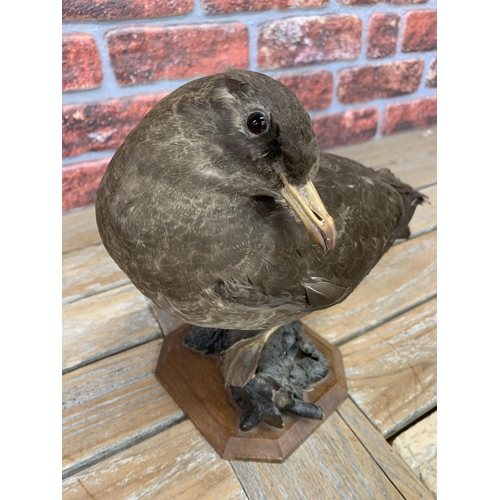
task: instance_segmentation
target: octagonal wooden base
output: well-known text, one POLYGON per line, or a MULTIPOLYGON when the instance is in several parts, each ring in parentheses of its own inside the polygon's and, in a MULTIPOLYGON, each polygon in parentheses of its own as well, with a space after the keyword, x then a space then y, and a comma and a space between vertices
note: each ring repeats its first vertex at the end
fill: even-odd
MULTIPOLYGON (((284 417, 285 425, 283 429, 275 429, 262 422, 248 432, 240 431, 238 426, 241 411, 226 393, 220 367, 216 358, 204 355, 187 348, 183 344, 183 340, 189 329, 189 325, 184 325, 165 336, 155 373, 158 380, 223 459, 259 461, 281 463, 307 439, 322 422, 291 415, 284 417)), ((304 399, 321 407, 326 419, 347 398, 347 389, 341 352, 310 329, 303 325, 305 331, 316 346, 329 360, 329 374, 314 386, 304 399)))

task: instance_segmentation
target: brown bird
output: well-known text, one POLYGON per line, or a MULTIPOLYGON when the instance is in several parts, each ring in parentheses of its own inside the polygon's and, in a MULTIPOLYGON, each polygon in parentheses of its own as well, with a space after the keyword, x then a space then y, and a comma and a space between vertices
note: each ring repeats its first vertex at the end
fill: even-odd
POLYGON ((160 101, 127 137, 110 162, 97 193, 96 210, 98 228, 107 251, 136 287, 160 308, 192 325, 220 329, 267 331, 250 342, 251 361, 237 358, 234 364, 242 363, 243 386, 255 371, 258 356, 274 328, 290 323, 316 310, 332 306, 347 298, 395 241, 410 236, 408 224, 423 196, 385 170, 375 171, 349 159, 320 152, 310 118, 295 95, 284 85, 267 76, 250 71, 230 70, 187 83, 160 101))

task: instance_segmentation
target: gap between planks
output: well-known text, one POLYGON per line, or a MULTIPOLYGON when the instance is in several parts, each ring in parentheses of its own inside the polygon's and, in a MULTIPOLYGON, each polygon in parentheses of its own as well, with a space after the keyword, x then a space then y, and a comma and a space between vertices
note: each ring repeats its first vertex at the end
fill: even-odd
POLYGON ((346 372, 349 382, 349 395, 377 429, 387 438, 407 426, 409 422, 414 422, 429 410, 437 405, 436 346, 437 302, 433 299, 355 340, 341 348, 346 372))
MULTIPOLYGON (((427 492, 411 470, 348 400, 318 430, 319 434, 311 437, 283 464, 262 464, 251 462, 230 463, 219 459, 191 423, 180 424, 185 437, 192 436, 191 442, 183 445, 184 454, 176 456, 175 447, 165 451, 161 457, 156 452, 156 465, 150 451, 163 449, 175 434, 172 429, 165 431, 166 437, 160 439, 153 437, 149 439, 155 443, 144 446, 145 439, 137 452, 125 452, 115 459, 110 459, 102 467, 98 466, 87 473, 76 475, 71 484, 83 482, 97 493, 108 493, 118 485, 115 481, 125 479, 119 484, 123 488, 129 488, 128 493, 139 493, 139 489, 158 482, 154 472, 162 470, 159 459, 167 458, 170 462, 184 464, 184 473, 177 480, 177 486, 182 478, 187 479, 186 470, 187 447, 196 448, 200 457, 201 448, 210 452, 214 464, 229 467, 242 492, 249 499, 306 498, 302 494, 316 490, 335 492, 331 487, 339 486, 344 494, 348 492, 361 494, 368 487, 371 495, 365 498, 374 498, 377 493, 388 493, 390 498, 429 499, 427 492), (272 484, 271 492, 268 485, 260 484, 256 490, 252 489, 252 479, 247 475, 254 470, 256 479, 264 473, 268 476, 272 484), (312 465, 308 477, 296 477, 297 466, 312 465), (296 485, 289 482, 290 474, 297 478, 296 485), (313 479, 323 480, 316 484, 308 482, 313 479), (328 452, 323 461, 321 455, 322 450, 328 452), (314 462, 320 470, 315 473, 314 462), (287 497, 286 492, 295 494, 287 497), (145 457, 137 462, 137 457, 145 457), (132 486, 138 482, 141 486, 132 486), (289 490, 295 486, 298 490, 289 490)), ((171 486, 163 473, 160 482, 163 489, 171 486)), ((209 498, 235 498, 222 495, 209 498)), ((71 486, 66 480, 66 491, 71 486)), ((352 498, 351 494, 340 498, 352 498)), ((189 452, 192 461, 193 453, 189 452)))
POLYGON ((74 369, 77 365, 82 366, 117 353, 162 337, 160 326, 149 309, 147 300, 130 284, 81 301, 63 306, 63 365, 64 370, 74 369))
POLYGON ((359 411, 371 424, 376 432, 380 433, 381 436, 385 439, 387 443, 391 446, 395 439, 418 423, 424 420, 434 412, 437 411, 437 403, 430 404, 427 409, 424 410, 423 413, 416 417, 412 420, 404 423, 404 425, 395 432, 387 436, 383 436, 378 429, 374 426, 369 417, 360 405, 349 395, 348 398, 350 401, 359 411))
POLYGON ((62 305, 73 303, 86 298, 123 286, 127 285, 131 283, 130 279, 126 278, 127 279, 120 280, 105 286, 103 286, 97 290, 84 293, 75 296, 64 298, 62 301, 62 305))
POLYGON ((126 450, 171 428, 187 420, 187 416, 183 413, 180 415, 175 415, 138 432, 127 437, 120 441, 101 449, 63 469, 62 476, 63 480, 126 450))
MULTIPOLYGON (((168 418, 150 426, 124 438, 117 442, 96 451, 63 469, 63 479, 67 478, 73 475, 114 456, 115 455, 173 427, 185 421, 187 418, 184 413, 177 413, 168 418)), ((356 408, 358 413, 364 417, 368 423, 370 419, 359 405, 349 396, 350 404, 356 408)), ((420 418, 420 416, 411 420, 411 425, 415 424, 420 418)), ((406 423, 402 431, 410 426, 406 423)), ((342 406, 339 412, 342 417, 342 406)), ((365 448, 363 441, 357 436, 365 448)), ((385 439, 380 433, 380 439, 385 439)), ((424 415, 428 413, 426 408, 424 415)), ((379 432, 373 427, 374 431, 379 432)), ((432 408, 435 408, 435 403, 432 408)), ((374 424, 370 423, 371 427, 374 424)))
POLYGON ((372 323, 366 325, 355 330, 349 335, 338 341, 331 342, 338 347, 348 343, 377 328, 394 319, 432 300, 437 297, 437 292, 433 292, 415 301, 402 308, 395 311, 391 314, 387 315, 372 323))
POLYGON ((358 406, 352 398, 349 396, 345 403, 339 408, 338 412, 340 417, 350 429, 371 457, 376 462, 393 485, 404 498, 411 500, 420 494, 425 494, 428 490, 423 483, 394 449, 375 427, 370 420, 358 406), (368 445, 374 440, 380 438, 385 440, 384 447, 387 454, 381 462, 377 457, 373 447, 368 445), (361 426, 353 416, 356 411, 365 419, 361 426), (361 430, 364 434, 364 439, 361 435, 361 430), (411 491, 415 489, 420 491, 411 491))
POLYGON ((397 431, 392 434, 386 438, 387 442, 392 446, 394 440, 420 422, 424 420, 434 413, 438 408, 437 404, 431 408, 427 411, 411 422, 407 424, 397 431))
POLYGON ((351 402, 348 398, 331 417, 282 464, 275 464, 233 461, 232 466, 240 483, 252 500, 302 500, 306 498, 330 498, 341 499, 354 498, 373 499, 377 498, 420 499, 431 500, 432 496, 409 467, 351 402))
POLYGON ((107 350, 88 358, 83 361, 62 370, 62 375, 63 375, 92 364, 96 362, 122 353, 140 346, 154 341, 163 338, 163 334, 159 326, 159 330, 135 340, 120 345, 113 349, 107 350))

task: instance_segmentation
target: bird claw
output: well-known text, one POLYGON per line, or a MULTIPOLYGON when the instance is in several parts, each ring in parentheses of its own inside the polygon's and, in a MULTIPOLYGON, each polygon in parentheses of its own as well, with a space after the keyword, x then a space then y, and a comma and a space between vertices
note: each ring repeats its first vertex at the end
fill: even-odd
POLYGON ((317 405, 298 400, 297 400, 292 408, 289 409, 289 411, 303 417, 312 419, 323 420, 325 416, 323 410, 319 407, 317 405))
POLYGON ((316 405, 294 398, 292 394, 277 385, 275 381, 268 377, 257 375, 242 388, 233 386, 230 387, 233 398, 244 411, 240 419, 239 427, 243 431, 247 431, 262 421, 273 427, 280 428, 284 427, 283 415, 287 413, 291 413, 302 417, 314 419, 324 419, 324 412, 316 405))

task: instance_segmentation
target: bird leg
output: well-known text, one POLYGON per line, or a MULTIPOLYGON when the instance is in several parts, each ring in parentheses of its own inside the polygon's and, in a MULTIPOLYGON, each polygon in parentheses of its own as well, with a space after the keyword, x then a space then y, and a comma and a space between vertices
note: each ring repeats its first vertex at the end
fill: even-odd
POLYGON ((283 415, 288 413, 308 418, 321 419, 325 416, 318 406, 303 401, 303 393, 312 384, 324 378, 328 372, 327 359, 314 345, 306 335, 299 321, 264 331, 245 331, 193 328, 186 338, 185 344, 202 352, 219 354, 226 388, 232 398, 243 411, 240 421, 240 429, 245 431, 250 429, 262 421, 272 426, 280 428, 284 426, 283 415), (202 340, 195 338, 202 333, 202 340))
POLYGON ((263 330, 231 330, 227 329, 203 327, 191 325, 189 330, 184 339, 184 345, 189 348, 196 350, 204 354, 214 354, 218 355, 229 348, 240 340, 255 336, 263 330))

